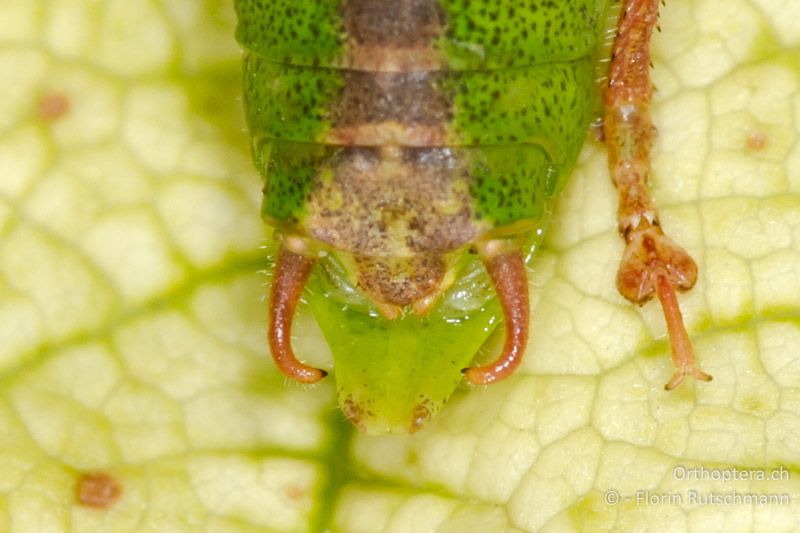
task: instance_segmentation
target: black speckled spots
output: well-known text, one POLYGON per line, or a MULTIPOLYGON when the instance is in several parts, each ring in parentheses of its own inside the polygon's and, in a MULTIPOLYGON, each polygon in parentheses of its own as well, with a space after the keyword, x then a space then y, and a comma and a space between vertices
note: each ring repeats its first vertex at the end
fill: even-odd
POLYGON ((236 34, 238 41, 247 49, 271 61, 282 62, 300 65, 332 65, 343 64, 344 58, 343 39, 344 31, 339 12, 339 1, 323 0, 319 1, 299 0, 236 0, 234 3, 239 21, 236 34))
POLYGON ((486 145, 528 143, 541 145, 557 165, 563 165, 575 154, 583 140, 586 126, 597 104, 594 88, 592 60, 584 60, 499 71, 462 73, 454 74, 443 82, 453 99, 454 120, 450 126, 450 139, 462 145, 486 145))
POLYGON ((557 172, 549 157, 540 147, 533 145, 519 145, 512 147, 501 146, 485 147, 470 154, 472 159, 470 193, 474 199, 476 211, 480 218, 490 221, 494 226, 499 227, 523 221, 535 222, 542 219, 555 194, 556 183, 549 179, 552 173, 557 172))
POLYGON ((441 0, 447 22, 441 45, 447 57, 447 62, 451 69, 490 69, 507 67, 528 66, 545 62, 574 60, 592 54, 600 39, 609 2, 601 0, 561 0, 557 2, 542 0, 523 1, 517 0, 441 0))
POLYGON ((444 63, 449 70, 492 69, 533 65, 544 62, 572 60, 591 55, 602 38, 609 0, 561 0, 557 2, 545 0, 403 0, 235 0, 239 22, 237 38, 244 47, 272 61, 301 65, 346 68, 353 66, 347 48, 352 46, 427 47, 430 43, 445 59, 444 63))
POLYGON ((262 137, 310 142, 321 141, 325 131, 330 123, 329 115, 332 104, 338 97, 344 84, 340 71, 328 69, 299 68, 288 65, 266 61, 257 54, 248 54, 245 59, 244 89, 246 96, 246 113, 251 132, 254 137, 262 137))
POLYGON ((283 227, 295 225, 299 222, 299 218, 305 211, 310 192, 317 181, 319 170, 325 161, 329 159, 335 149, 324 145, 312 143, 299 143, 280 141, 271 141, 254 148, 257 154, 256 161, 259 166, 259 170, 264 178, 264 201, 262 205, 262 215, 271 222, 283 227))

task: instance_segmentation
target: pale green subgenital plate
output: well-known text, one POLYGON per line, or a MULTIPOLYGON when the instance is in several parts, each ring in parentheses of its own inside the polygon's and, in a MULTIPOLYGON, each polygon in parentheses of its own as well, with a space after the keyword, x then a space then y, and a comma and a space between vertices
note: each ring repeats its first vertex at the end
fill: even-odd
POLYGON ((347 308, 321 290, 314 290, 315 281, 311 281, 307 299, 332 352, 339 407, 360 431, 375 435, 394 433, 399 435, 416 432, 440 411, 462 380, 462 369, 468 367, 496 325, 501 313, 500 305, 494 301, 455 318, 445 316, 438 307, 423 319, 412 314, 390 321, 374 313, 366 313, 347 308))
MULTIPOLYGON (((775 0, 673 0, 667 3, 654 44, 655 120, 658 126, 653 189, 666 229, 694 255, 702 269, 697 288, 680 299, 700 360, 715 381, 664 393, 671 366, 658 307, 631 308, 614 290, 614 275, 622 246, 614 227, 615 195, 607 176, 602 147, 589 141, 531 273, 534 302, 531 344, 521 370, 509 381, 487 388, 462 388, 431 424, 412 437, 364 437, 353 432, 335 408, 333 383, 305 387, 285 383, 266 356, 264 320, 264 230, 258 218, 259 181, 249 160, 239 99, 239 53, 233 40, 234 16, 229 2, 187 0, 0 0, 0 405, 0 531, 441 531, 706 529, 790 531, 800 529, 800 317, 800 3, 775 0), (76 506, 74 492, 81 471, 108 471, 124 486, 121 500, 105 511, 76 506), (685 479, 676 468, 784 468, 788 479, 770 481, 685 479), (690 493, 788 494, 789 503, 761 505, 691 504, 690 493), (46 95, 63 95, 70 109, 60 117, 42 118, 38 105, 46 95), (639 492, 680 496, 682 501, 640 502, 639 492)), ((305 308, 297 323, 296 351, 313 364, 330 365, 328 348, 305 308)))

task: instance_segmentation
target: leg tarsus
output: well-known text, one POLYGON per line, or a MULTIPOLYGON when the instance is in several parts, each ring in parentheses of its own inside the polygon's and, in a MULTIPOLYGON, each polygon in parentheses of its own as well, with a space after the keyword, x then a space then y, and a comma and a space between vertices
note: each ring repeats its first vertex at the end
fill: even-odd
POLYGON ((309 366, 298 361, 291 346, 291 328, 297 304, 315 263, 314 259, 293 252, 282 246, 278 254, 270 299, 268 340, 273 358, 277 366, 286 376, 303 383, 314 383, 327 375, 326 371, 309 366))
POLYGON ((702 371, 697 365, 691 342, 684 325, 676 294, 675 287, 668 274, 663 270, 656 274, 656 291, 664 312, 669 336, 673 362, 677 369, 670 380, 665 386, 665 390, 674 390, 683 380, 688 375, 703 382, 712 381, 712 376, 702 371))
POLYGON ((697 267, 687 252, 662 233, 659 227, 644 223, 643 227, 632 231, 628 236, 628 242, 618 274, 617 283, 619 292, 633 303, 642 304, 657 295, 663 309, 669 337, 673 362, 677 370, 665 388, 670 391, 677 387, 687 375, 702 381, 710 381, 712 377, 699 369, 688 334, 685 328, 677 299, 676 290, 688 290, 694 286, 697 276, 697 267))
POLYGON ((484 259, 485 266, 492 280, 502 305, 505 322, 506 338, 501 355, 491 364, 479 367, 472 367, 462 370, 467 380, 474 384, 490 384, 510 376, 520 364, 527 342, 529 327, 529 302, 527 277, 523 257, 518 249, 484 259))

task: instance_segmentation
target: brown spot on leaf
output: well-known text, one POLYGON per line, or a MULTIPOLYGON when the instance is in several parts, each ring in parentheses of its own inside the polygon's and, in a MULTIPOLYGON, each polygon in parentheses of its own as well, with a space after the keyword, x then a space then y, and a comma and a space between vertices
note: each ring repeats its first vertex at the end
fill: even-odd
POLYGON ((40 118, 49 122, 55 121, 65 115, 70 110, 70 102, 66 95, 59 93, 47 93, 40 98, 37 105, 37 113, 40 118))
POLYGON ((754 152, 763 150, 766 145, 768 140, 767 136, 764 132, 760 131, 752 131, 747 135, 746 143, 747 149, 754 152))
POLYGON ((294 485, 290 485, 285 488, 285 493, 286 497, 293 501, 297 501, 303 498, 306 494, 306 490, 300 486, 294 485))
POLYGON ((99 509, 107 509, 114 505, 118 500, 122 492, 122 488, 118 481, 108 473, 102 472, 84 473, 78 481, 76 492, 76 497, 79 504, 88 507, 99 509))

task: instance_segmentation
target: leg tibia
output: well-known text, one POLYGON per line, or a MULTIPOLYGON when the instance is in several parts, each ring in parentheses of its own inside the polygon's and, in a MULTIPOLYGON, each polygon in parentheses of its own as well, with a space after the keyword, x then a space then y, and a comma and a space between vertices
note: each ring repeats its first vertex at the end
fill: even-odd
POLYGON ((605 98, 604 136, 607 147, 611 175, 619 194, 618 229, 626 241, 626 247, 618 274, 617 285, 621 294, 634 303, 642 304, 657 295, 663 308, 669 334, 673 360, 678 370, 667 385, 667 389, 675 388, 687 374, 704 381, 712 379, 697 367, 692 349, 677 302, 676 290, 689 290, 697 279, 697 266, 688 253, 663 233, 658 222, 658 215, 647 188, 650 171, 650 150, 654 129, 648 112, 652 88, 649 75, 650 61, 650 38, 657 22, 659 0, 626 0, 619 21, 605 98))

